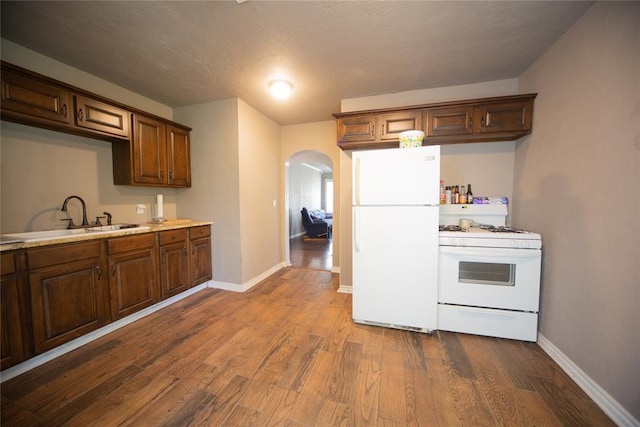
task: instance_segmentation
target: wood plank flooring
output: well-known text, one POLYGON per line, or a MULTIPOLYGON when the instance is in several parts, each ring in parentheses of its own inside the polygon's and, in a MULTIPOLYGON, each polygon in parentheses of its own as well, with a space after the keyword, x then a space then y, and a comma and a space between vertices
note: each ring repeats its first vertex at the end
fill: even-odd
POLYGON ((290 240, 290 259, 292 267, 310 268, 330 271, 332 267, 332 239, 320 238, 304 238, 301 236, 290 240))
POLYGON ((351 295, 337 293, 338 276, 326 271, 286 267, 245 293, 206 289, 1 385, 1 426, 321 426, 603 426, 614 425, 584 392, 534 343, 441 332, 430 335, 354 324, 351 320, 351 295))

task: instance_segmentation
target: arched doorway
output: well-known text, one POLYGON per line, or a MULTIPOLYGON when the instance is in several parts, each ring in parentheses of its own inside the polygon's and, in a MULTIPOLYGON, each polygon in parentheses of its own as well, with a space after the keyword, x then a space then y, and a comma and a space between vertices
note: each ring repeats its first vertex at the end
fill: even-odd
POLYGON ((332 261, 333 249, 331 236, 315 238, 307 238, 302 221, 301 211, 304 206, 309 211, 323 211, 325 215, 331 217, 333 212, 334 195, 333 180, 333 162, 328 156, 319 151, 311 150, 304 150, 293 154, 285 161, 285 225, 286 233, 285 256, 287 265, 298 267, 328 270, 332 269, 332 261))

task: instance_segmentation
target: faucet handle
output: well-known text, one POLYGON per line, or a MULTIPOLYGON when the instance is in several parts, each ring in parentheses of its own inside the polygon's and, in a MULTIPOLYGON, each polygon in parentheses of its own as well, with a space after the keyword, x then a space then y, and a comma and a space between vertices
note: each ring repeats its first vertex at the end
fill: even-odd
POLYGON ((102 213, 105 215, 106 215, 107 221, 107 225, 111 225, 112 223, 112 214, 106 211, 102 213))
POLYGON ((103 225, 100 220, 106 218, 106 216, 96 216, 96 217, 95 225, 97 226, 101 226, 103 225))
POLYGON ((68 221, 67 229, 73 229, 75 226, 72 218, 64 218, 60 220, 63 221, 68 221))

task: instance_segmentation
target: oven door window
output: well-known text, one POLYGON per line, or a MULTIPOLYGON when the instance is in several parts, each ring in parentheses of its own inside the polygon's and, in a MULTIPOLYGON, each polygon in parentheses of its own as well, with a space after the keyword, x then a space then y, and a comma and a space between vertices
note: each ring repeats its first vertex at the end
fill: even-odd
POLYGON ((515 286, 515 264, 459 261, 458 278, 459 283, 506 286, 515 286))

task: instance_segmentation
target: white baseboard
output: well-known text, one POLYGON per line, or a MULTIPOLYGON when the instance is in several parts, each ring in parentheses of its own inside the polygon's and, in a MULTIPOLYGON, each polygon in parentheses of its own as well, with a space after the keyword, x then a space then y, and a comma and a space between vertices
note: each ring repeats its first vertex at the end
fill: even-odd
POLYGON ((345 293, 352 294, 352 286, 340 285, 337 291, 339 293, 345 293))
POLYGON ((540 333, 538 335, 538 344, 582 389, 618 426, 631 427, 635 427, 640 426, 640 422, 582 370, 550 341, 540 333))
POLYGON ((8 380, 37 367, 97 339, 114 331, 132 323, 157 311, 172 304, 198 292, 208 287, 209 282, 205 282, 190 289, 153 305, 128 316, 122 319, 117 320, 99 329, 82 336, 74 340, 61 345, 51 350, 36 356, 24 362, 0 372, 0 383, 8 380))
POLYGON ((210 282, 209 287, 219 289, 228 290, 236 292, 244 292, 248 290, 260 282, 276 272, 286 266, 285 262, 281 262, 273 267, 245 283, 243 284, 236 284, 227 282, 223 282, 215 281, 210 282))

